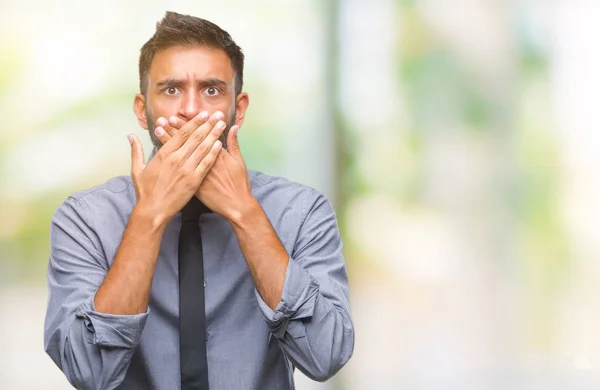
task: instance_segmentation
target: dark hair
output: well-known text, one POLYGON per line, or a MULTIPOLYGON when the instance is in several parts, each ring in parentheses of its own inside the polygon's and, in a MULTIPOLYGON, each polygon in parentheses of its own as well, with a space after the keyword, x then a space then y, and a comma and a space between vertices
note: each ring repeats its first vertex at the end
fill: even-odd
POLYGON ((140 92, 145 95, 148 87, 148 73, 154 56, 158 50, 176 46, 203 46, 213 49, 222 49, 228 56, 235 75, 234 83, 236 96, 241 92, 243 84, 243 77, 244 55, 240 47, 234 42, 229 33, 210 21, 189 15, 184 15, 173 12, 166 12, 165 16, 157 23, 155 34, 141 47, 139 61, 139 78, 140 92))

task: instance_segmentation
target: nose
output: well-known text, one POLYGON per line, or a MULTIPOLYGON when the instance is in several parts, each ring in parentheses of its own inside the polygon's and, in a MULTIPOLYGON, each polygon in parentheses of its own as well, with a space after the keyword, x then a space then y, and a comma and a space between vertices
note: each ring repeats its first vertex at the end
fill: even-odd
POLYGON ((200 97, 194 92, 190 91, 187 93, 185 93, 181 101, 181 105, 178 113, 180 117, 189 121, 202 111, 202 102, 200 97))

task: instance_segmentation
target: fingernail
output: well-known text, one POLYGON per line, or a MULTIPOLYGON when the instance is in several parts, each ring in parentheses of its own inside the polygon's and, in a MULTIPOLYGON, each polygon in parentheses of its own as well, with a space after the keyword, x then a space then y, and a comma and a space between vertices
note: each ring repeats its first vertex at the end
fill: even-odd
POLYGON ((220 111, 216 111, 218 112, 214 112, 216 113, 214 114, 216 119, 219 120, 223 119, 224 118, 224 114, 220 111))
POLYGON ((131 145, 133 142, 133 136, 130 134, 127 135, 128 140, 130 143, 131 145))
POLYGON ((172 115, 169 119, 170 124, 174 126, 175 125, 177 124, 177 117, 173 116, 172 115))
POLYGON ((234 136, 237 137, 238 137, 239 131, 239 126, 234 126, 234 136))
POLYGON ((219 121, 218 123, 217 121, 216 127, 219 129, 225 128, 225 122, 221 121, 219 121))
POLYGON ((165 118, 161 117, 159 118, 158 118, 157 122, 156 122, 158 126, 166 126, 167 124, 167 120, 165 118))
POLYGON ((201 112, 200 116, 202 120, 203 120, 207 119, 209 115, 208 112, 204 111, 202 112, 201 112))
POLYGON ((159 136, 161 136, 165 134, 164 129, 161 127, 157 127, 155 130, 155 134, 159 136))

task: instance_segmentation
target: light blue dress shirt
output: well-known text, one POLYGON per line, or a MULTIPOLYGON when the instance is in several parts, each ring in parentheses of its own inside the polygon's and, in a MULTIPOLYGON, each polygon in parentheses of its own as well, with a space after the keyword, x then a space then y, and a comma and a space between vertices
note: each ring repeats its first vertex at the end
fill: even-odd
MULTIPOLYGON (((249 175, 254 196, 262 206, 290 257, 286 273, 282 298, 275 311, 269 308, 258 293, 232 228, 226 220, 214 213, 202 215, 199 222, 202 234, 205 275, 207 357, 211 390, 257 389, 294 389, 293 370, 297 368, 313 379, 323 381, 334 375, 351 357, 354 345, 354 330, 350 315, 347 272, 342 255, 342 242, 333 208, 324 196, 311 188, 279 178, 251 171, 249 175)), ((178 314, 178 237, 181 224, 181 213, 175 216, 165 230, 153 279, 148 311, 138 315, 110 315, 97 312, 94 307, 94 297, 113 261, 135 202, 135 191, 130 177, 116 177, 102 185, 70 196, 54 214, 51 225, 51 248, 48 271, 50 295, 45 324, 44 342, 46 351, 75 387, 83 389, 146 389, 167 390, 180 389, 178 314)))

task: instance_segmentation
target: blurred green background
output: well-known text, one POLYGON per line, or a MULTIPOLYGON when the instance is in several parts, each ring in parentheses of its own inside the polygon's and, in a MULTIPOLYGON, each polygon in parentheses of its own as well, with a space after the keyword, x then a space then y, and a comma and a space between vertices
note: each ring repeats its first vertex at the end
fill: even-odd
POLYGON ((297 373, 298 389, 568 389, 600 387, 600 299, 600 178, 599 128, 600 55, 599 1, 405 0, 156 1, 100 2, 3 0, 0 6, 0 317, 0 389, 68 389, 68 383, 43 351, 42 334, 47 295, 45 273, 49 251, 49 226, 52 213, 69 194, 130 172, 128 133, 134 132, 144 143, 147 156, 151 149, 148 135, 138 126, 131 108, 136 89, 138 51, 167 9, 212 20, 228 31, 246 53, 245 84, 251 103, 239 140, 249 168, 308 184, 325 193, 334 203, 345 243, 356 335, 355 356, 333 381, 317 385, 297 373))

